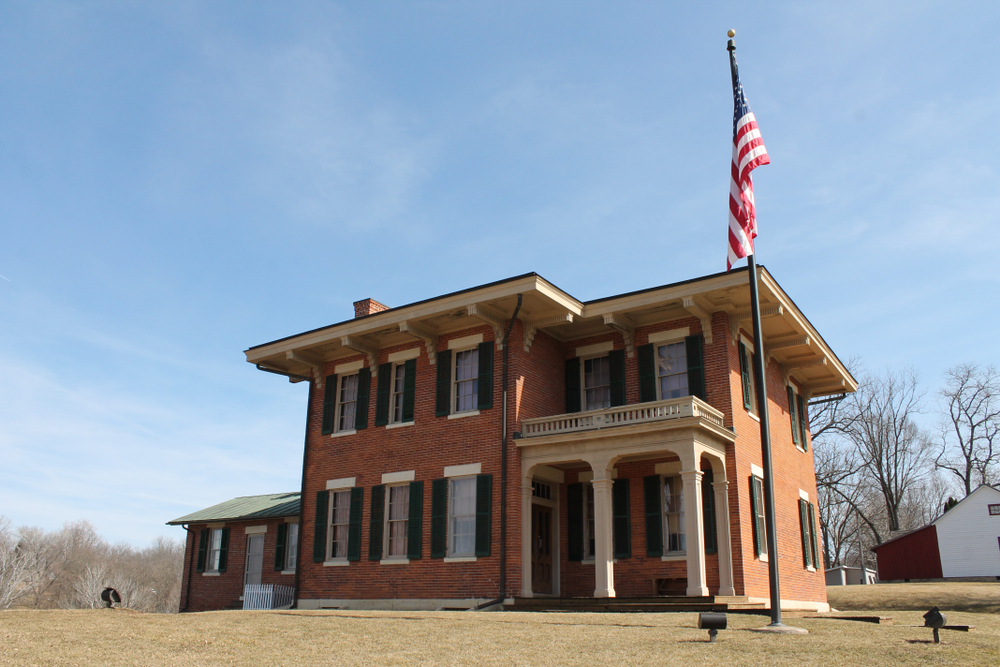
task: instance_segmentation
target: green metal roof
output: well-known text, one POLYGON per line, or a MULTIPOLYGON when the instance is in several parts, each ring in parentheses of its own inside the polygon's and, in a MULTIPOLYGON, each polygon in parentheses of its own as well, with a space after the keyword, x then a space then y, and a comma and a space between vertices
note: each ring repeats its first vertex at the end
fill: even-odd
POLYGON ((238 497, 190 514, 168 522, 167 525, 172 525, 256 519, 298 516, 300 512, 300 492, 285 493, 238 497))

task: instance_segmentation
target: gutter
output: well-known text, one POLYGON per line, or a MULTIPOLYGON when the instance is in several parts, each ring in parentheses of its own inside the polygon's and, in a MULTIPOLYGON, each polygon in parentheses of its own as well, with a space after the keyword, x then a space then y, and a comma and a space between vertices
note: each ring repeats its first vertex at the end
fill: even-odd
MULTIPOLYGON (((184 608, 178 610, 178 613, 183 613, 187 611, 190 605, 190 600, 191 582, 194 573, 191 564, 191 559, 189 559, 187 565, 188 573, 184 608)), ((198 546, 194 536, 195 532, 186 525, 182 523, 182 527, 190 534, 193 545, 191 552, 192 557, 196 557, 198 546)))

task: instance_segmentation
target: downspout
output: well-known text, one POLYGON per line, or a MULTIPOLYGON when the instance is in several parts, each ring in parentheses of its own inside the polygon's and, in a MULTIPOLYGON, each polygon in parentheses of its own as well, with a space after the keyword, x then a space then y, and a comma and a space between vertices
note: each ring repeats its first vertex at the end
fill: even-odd
POLYGON ((502 341, 503 350, 502 373, 502 412, 501 457, 501 469, 500 554, 500 572, 499 595, 497 599, 478 605, 476 609, 482 609, 503 602, 506 594, 507 537, 507 432, 509 347, 508 343, 509 337, 522 304, 522 294, 517 294, 517 303, 502 341))
POLYGON ((304 381, 309 381, 309 392, 307 402, 307 414, 304 438, 302 470, 300 492, 300 509, 298 517, 298 537, 296 547, 296 565, 294 585, 294 594, 291 609, 297 609, 298 598, 300 589, 300 575, 302 564, 301 556, 303 539, 303 531, 302 520, 305 497, 306 474, 308 461, 308 451, 309 417, 314 394, 315 384, 311 378, 265 367, 260 364, 256 364, 257 369, 287 377, 291 380, 304 381))
MULTIPOLYGON (((187 583, 184 608, 178 610, 178 613, 183 613, 187 611, 190 605, 191 580, 194 574, 193 569, 191 566, 191 559, 189 559, 187 565, 188 572, 187 573, 187 583)), ((187 525, 181 524, 184 529, 188 532, 191 537, 193 547, 191 550, 192 557, 195 557, 198 547, 197 541, 194 536, 196 534, 187 525)))

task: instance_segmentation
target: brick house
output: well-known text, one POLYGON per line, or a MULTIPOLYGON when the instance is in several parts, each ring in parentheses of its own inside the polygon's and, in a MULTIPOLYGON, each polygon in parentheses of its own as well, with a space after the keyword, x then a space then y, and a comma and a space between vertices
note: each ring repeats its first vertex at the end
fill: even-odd
POLYGON ((778 544, 783 599, 788 608, 828 610, 815 509, 816 491, 806 405, 809 399, 856 390, 856 381, 772 276, 761 268, 762 351, 752 338, 746 268, 583 303, 534 273, 390 309, 369 298, 355 303, 355 318, 248 349, 245 357, 258 368, 309 383, 297 584, 298 607, 427 609, 485 607, 508 598, 690 596, 768 602, 768 566, 763 523, 761 450, 752 375, 754 353, 765 353, 773 454, 778 544))
POLYGON ((186 548, 179 611, 205 611, 241 607, 245 585, 250 584, 272 584, 293 587, 297 556, 300 505, 298 492, 241 497, 236 498, 170 521, 168 525, 183 526, 187 531, 186 548))

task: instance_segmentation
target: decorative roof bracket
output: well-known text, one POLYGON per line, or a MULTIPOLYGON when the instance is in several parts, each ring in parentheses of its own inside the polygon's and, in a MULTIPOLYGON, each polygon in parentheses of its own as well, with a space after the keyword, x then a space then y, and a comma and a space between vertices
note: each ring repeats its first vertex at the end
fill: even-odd
POLYGON ((609 313, 603 316, 604 324, 619 332, 623 337, 628 357, 631 358, 635 356, 634 337, 634 325, 628 317, 622 314, 609 313))
POLYGON ((712 344, 711 314, 703 308, 701 304, 696 302, 694 298, 689 296, 682 299, 682 307, 690 314, 698 318, 701 324, 702 332, 706 344, 712 344))
POLYGON ((409 334, 424 341, 428 357, 430 364, 436 364, 436 350, 438 343, 438 335, 427 328, 410 321, 404 321, 399 323, 399 328, 400 332, 409 334))
POLYGON ((380 351, 378 347, 350 336, 343 336, 341 339, 341 345, 361 353, 367 355, 369 363, 369 367, 374 371, 378 365, 379 353, 380 351))
POLYGON ((547 327, 570 323, 574 322, 574 315, 569 312, 562 315, 538 320, 522 320, 524 331, 524 351, 528 352, 535 336, 538 330, 547 327))
MULTIPOLYGON (((752 319, 752 309, 746 309, 746 310, 734 312, 729 314, 730 333, 734 341, 737 341, 739 336, 739 329, 742 322, 748 320, 752 319)), ((779 305, 760 306, 760 318, 779 316, 784 314, 783 306, 779 305)))
POLYGON ((504 330, 505 317, 488 307, 481 304, 472 304, 467 307, 467 312, 469 316, 479 319, 493 328, 495 341, 497 349, 502 349, 504 330))
POLYGON ((307 353, 294 351, 286 351, 286 360, 308 365, 310 368, 317 388, 323 388, 324 378, 323 374, 324 364, 323 360, 307 353))

